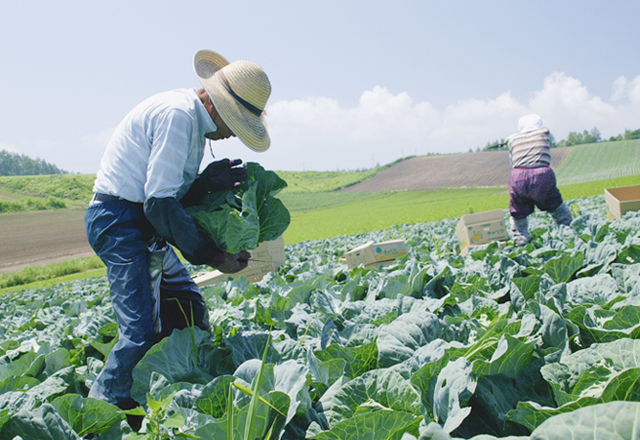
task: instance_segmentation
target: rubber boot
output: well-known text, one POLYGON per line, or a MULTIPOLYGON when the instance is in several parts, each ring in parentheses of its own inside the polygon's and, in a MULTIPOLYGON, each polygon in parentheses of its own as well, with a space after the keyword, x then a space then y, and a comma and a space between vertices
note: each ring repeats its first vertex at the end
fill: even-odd
POLYGON ((561 202, 563 203, 555 210, 551 214, 552 217, 557 225, 564 225, 569 226, 573 218, 572 214, 569 208, 565 202, 561 202))
POLYGON ((512 238, 516 246, 524 246, 529 242, 531 238, 528 229, 528 222, 526 217, 522 219, 515 219, 511 216, 510 222, 512 238))

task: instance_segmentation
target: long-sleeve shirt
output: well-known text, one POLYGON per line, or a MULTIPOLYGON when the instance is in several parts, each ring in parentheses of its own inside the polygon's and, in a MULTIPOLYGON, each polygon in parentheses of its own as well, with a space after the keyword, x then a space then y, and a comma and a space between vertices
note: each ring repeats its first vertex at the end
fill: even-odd
POLYGON ((161 237, 180 249, 185 257, 194 264, 209 263, 219 250, 214 243, 198 232, 194 222, 179 202, 189 189, 197 177, 200 164, 204 155, 206 133, 215 132, 218 128, 193 89, 179 89, 152 96, 135 107, 118 126, 107 147, 93 188, 94 192, 118 197, 131 202, 144 204, 145 215, 161 237))
POLYGON ((150 197, 160 198, 173 197, 179 200, 186 193, 197 176, 205 147, 205 133, 217 131, 217 127, 193 89, 179 89, 157 94, 143 101, 130 111, 117 128, 108 144, 100 166, 94 186, 94 192, 116 196, 135 203, 142 203, 150 197))
POLYGON ((510 136, 508 140, 510 156, 510 161, 512 168, 533 168, 545 166, 550 166, 550 134, 548 128, 543 127, 520 133, 510 136))

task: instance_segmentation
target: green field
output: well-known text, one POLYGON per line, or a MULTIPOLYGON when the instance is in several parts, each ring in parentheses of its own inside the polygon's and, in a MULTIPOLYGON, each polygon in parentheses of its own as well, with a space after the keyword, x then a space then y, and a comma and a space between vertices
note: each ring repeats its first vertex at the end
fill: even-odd
POLYGON ((333 172, 329 171, 308 171, 304 172, 292 171, 277 171, 278 175, 286 181, 288 186, 282 193, 301 193, 334 191, 366 180, 372 177, 385 167, 377 167, 373 169, 362 171, 337 171, 333 172))
POLYGON ((55 175, 23 176, 4 176, 0 177, 0 189, 3 189, 26 195, 45 197, 49 196, 64 199, 83 202, 88 204, 92 196, 92 189, 95 175, 85 175, 53 174, 55 175))
POLYGON ((621 177, 640 174, 640 140, 631 140, 627 141, 607 142, 574 146, 570 154, 556 172, 558 182, 562 185, 621 177))

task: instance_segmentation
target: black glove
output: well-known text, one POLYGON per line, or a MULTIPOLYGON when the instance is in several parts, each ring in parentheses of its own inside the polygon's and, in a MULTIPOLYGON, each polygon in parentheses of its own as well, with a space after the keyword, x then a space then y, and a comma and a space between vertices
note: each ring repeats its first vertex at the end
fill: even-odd
POLYGON ((202 183, 203 187, 206 192, 233 188, 240 185, 240 182, 247 178, 247 174, 246 169, 241 166, 243 160, 237 159, 231 161, 228 159, 224 159, 210 163, 197 179, 203 179, 202 183))
POLYGON ((242 164, 242 159, 236 159, 234 160, 224 159, 209 164, 203 172, 196 178, 188 192, 180 201, 185 208, 199 203, 203 196, 208 193, 213 191, 233 188, 241 184, 239 183, 247 177, 246 169, 238 165, 242 164))
POLYGON ((243 251, 236 254, 231 254, 225 251, 220 251, 209 264, 211 266, 224 273, 236 273, 247 267, 251 255, 248 251, 243 251))

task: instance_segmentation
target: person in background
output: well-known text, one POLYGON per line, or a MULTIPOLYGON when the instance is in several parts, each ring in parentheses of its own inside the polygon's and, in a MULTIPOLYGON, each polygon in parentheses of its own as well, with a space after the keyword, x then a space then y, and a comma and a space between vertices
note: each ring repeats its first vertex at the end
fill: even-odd
POLYGON ((139 405, 131 398, 132 369, 153 345, 174 330, 193 323, 204 330, 209 329, 208 312, 202 295, 173 250, 174 245, 189 262, 195 265, 208 265, 226 273, 238 272, 248 265, 249 252, 228 253, 200 234, 184 207, 197 202, 207 192, 237 186, 247 176, 241 160, 224 159, 212 163, 198 175, 207 140, 214 141, 236 136, 252 150, 262 152, 269 148, 270 140, 264 121, 264 109, 272 87, 261 66, 247 61, 229 62, 216 52, 204 50, 196 53, 194 60, 195 73, 204 88, 174 90, 152 96, 135 107, 117 127, 106 149, 93 188, 94 196, 84 218, 88 241, 106 266, 112 304, 118 324, 118 340, 90 389, 89 395, 128 410, 139 405))
POLYGON ((527 218, 534 210, 535 205, 541 210, 549 212, 557 225, 569 225, 572 220, 572 215, 567 205, 563 200, 557 187, 555 175, 550 166, 550 133, 548 128, 544 127, 541 118, 536 114, 530 114, 520 118, 518 122, 519 133, 512 135, 507 139, 510 161, 512 168, 509 180, 509 195, 510 226, 513 242, 518 246, 522 246, 530 241, 527 218))

